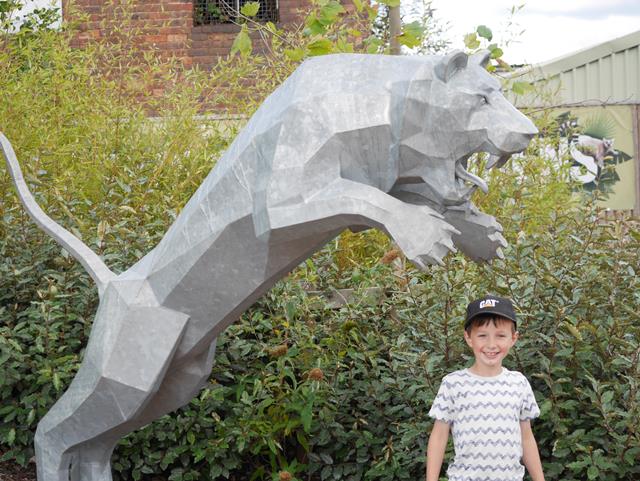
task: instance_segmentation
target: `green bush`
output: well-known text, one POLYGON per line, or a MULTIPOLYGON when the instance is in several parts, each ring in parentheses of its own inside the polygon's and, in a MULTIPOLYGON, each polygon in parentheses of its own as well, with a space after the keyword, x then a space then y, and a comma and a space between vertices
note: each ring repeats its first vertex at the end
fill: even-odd
MULTIPOLYGON (((530 378, 543 413, 534 426, 548 479, 633 481, 640 477, 640 358, 638 255, 640 236, 638 225, 626 220, 599 221, 592 200, 572 194, 566 170, 536 153, 535 145, 523 158, 513 159, 504 171, 491 173, 490 194, 476 199, 482 209, 499 217, 510 243, 505 260, 479 266, 456 254, 422 275, 398 258, 390 264, 378 261, 389 246, 379 233, 348 234, 333 242, 274 288, 218 339, 217 359, 209 384, 192 403, 121 440, 113 459, 118 479, 139 479, 159 474, 174 480, 207 479, 278 479, 278 472, 287 471, 299 479, 391 480, 423 477, 424 451, 431 422, 426 415, 443 374, 467 365, 471 357, 462 339, 461 321, 467 300, 487 291, 512 296, 520 310, 521 339, 507 364, 530 378), (356 288, 355 300, 339 309, 328 309, 309 297, 308 291, 338 288, 356 288), (388 293, 381 304, 366 303, 364 289, 378 286, 388 293)), ((124 31, 121 41, 77 51, 68 47, 69 36, 39 32, 22 35, 0 53, 0 127, 14 143, 36 197, 46 211, 82 237, 114 270, 123 271, 155 245, 242 122, 226 124, 194 116, 204 94, 215 100, 234 95, 236 113, 250 113, 266 93, 295 65, 283 59, 278 70, 248 95, 237 88, 242 77, 268 78, 260 73, 275 66, 242 56, 223 62, 210 74, 188 72, 150 56, 141 64, 124 31), (159 77, 174 79, 177 87, 157 103, 136 101, 159 77), (99 64, 113 67, 113 76, 95 76, 99 64), (164 122, 147 121, 150 104, 164 122)), ((0 448, 2 459, 25 465, 33 455, 32 440, 36 423, 65 389, 78 368, 97 303, 95 288, 82 268, 28 219, 16 200, 7 175, 2 170, 0 198, 0 448)), ((538 119, 543 130, 549 120, 538 119)))

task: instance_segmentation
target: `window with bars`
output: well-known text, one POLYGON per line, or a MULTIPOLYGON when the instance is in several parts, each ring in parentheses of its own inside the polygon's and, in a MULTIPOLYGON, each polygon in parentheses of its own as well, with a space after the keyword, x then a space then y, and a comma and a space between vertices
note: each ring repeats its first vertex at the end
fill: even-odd
MULTIPOLYGON (((194 25, 234 23, 240 18, 240 10, 244 4, 256 0, 194 0, 194 25)), ((259 22, 278 22, 278 0, 259 0, 260 6, 257 14, 253 19, 259 22)))

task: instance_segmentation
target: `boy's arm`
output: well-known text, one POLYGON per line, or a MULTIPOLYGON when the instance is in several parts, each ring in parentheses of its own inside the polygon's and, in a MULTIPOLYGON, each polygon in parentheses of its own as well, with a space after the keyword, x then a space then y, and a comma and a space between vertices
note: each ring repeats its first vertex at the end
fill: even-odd
POLYGON ((544 476, 536 440, 532 431, 530 421, 520 421, 523 452, 523 461, 533 481, 544 481, 544 476))
POLYGON ((427 449, 426 472, 426 481, 438 481, 442 465, 449 434, 449 424, 443 421, 436 420, 433 427, 429 440, 427 449))

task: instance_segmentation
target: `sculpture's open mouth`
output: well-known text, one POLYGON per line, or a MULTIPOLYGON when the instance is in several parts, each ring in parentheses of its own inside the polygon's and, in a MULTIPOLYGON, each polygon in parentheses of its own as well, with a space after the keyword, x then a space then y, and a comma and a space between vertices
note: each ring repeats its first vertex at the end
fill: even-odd
MULTIPOLYGON (((468 200, 475 190, 479 188, 486 194, 488 191, 488 185, 484 179, 467 171, 469 158, 475 154, 470 154, 457 160, 455 166, 455 177, 458 184, 458 189, 461 193, 463 199, 468 200)), ((489 170, 495 167, 499 168, 503 166, 511 156, 511 154, 505 154, 501 156, 491 154, 484 168, 485 170, 489 170)))

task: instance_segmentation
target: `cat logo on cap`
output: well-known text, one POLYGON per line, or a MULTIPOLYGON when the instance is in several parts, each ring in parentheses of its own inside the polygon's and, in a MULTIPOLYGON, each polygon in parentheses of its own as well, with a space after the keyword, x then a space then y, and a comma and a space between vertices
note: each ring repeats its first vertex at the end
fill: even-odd
POLYGON ((495 307, 496 305, 499 301, 495 299, 488 299, 480 302, 479 307, 480 308, 491 307, 495 307))

